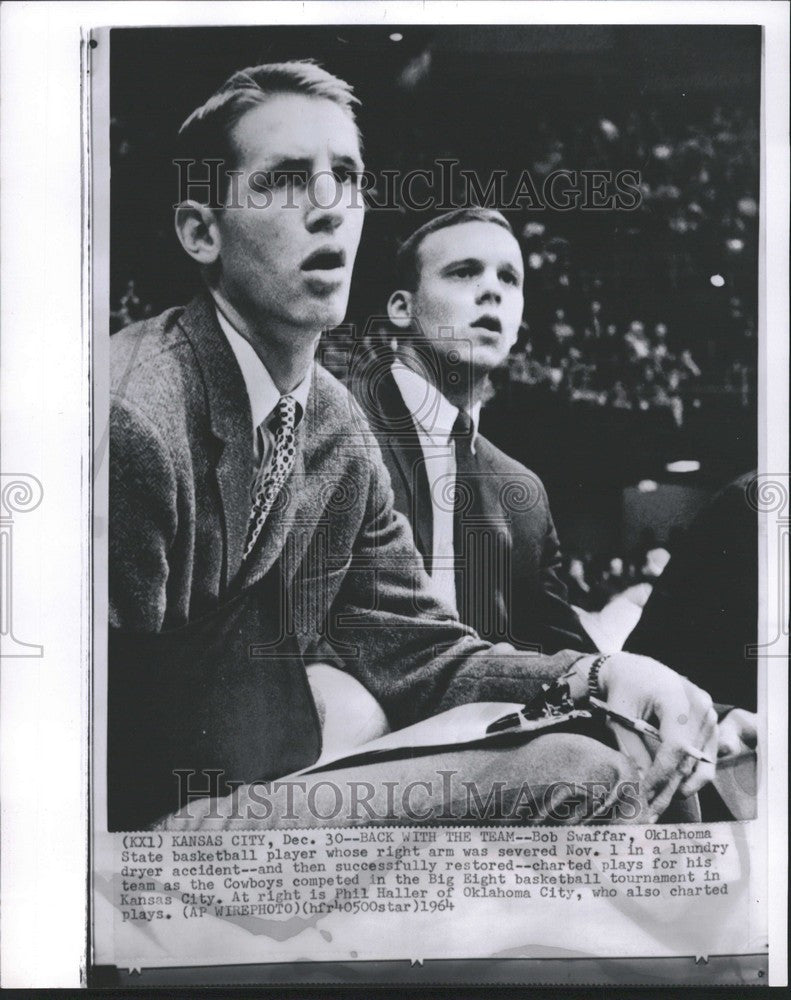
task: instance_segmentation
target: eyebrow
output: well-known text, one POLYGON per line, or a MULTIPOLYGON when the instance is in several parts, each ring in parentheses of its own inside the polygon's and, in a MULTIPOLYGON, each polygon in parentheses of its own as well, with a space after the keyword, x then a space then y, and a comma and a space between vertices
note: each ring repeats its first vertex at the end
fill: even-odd
MULTIPOLYGON (((484 263, 480 258, 468 257, 454 260, 443 266, 442 271, 443 273, 459 267, 470 266, 484 267, 484 263)), ((506 268, 521 278, 522 270, 510 261, 504 261, 497 265, 498 270, 502 268, 506 268)))
POLYGON ((483 267, 483 262, 477 258, 462 258, 454 260, 443 266, 442 270, 444 271, 463 266, 474 266, 483 267))
MULTIPOLYGON (((303 156, 286 154, 281 154, 267 160, 265 169, 272 172, 295 173, 310 175, 312 171, 312 158, 303 156)), ((331 162, 333 166, 342 165, 360 171, 364 169, 363 162, 359 157, 347 154, 332 154, 331 162)))

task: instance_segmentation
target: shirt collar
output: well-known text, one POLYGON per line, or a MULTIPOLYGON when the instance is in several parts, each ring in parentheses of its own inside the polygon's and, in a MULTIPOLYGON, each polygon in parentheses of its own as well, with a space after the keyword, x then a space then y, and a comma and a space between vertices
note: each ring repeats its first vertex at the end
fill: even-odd
MULTIPOLYGON (((281 395, 265 365, 250 344, 233 326, 220 310, 216 308, 216 313, 219 324, 229 343, 239 365, 249 398, 254 430, 269 419, 280 399, 281 395)), ((301 383, 288 394, 297 401, 296 425, 300 423, 306 409, 308 396, 311 384, 311 369, 301 383)))
MULTIPOLYGON (((440 439, 443 444, 447 443, 460 409, 449 402, 441 392, 429 381, 399 360, 395 360, 392 365, 392 372, 398 388, 410 413, 421 431, 433 439, 440 439)), ((474 454, 477 439, 481 408, 481 401, 474 404, 470 411, 473 428, 471 448, 474 454)))

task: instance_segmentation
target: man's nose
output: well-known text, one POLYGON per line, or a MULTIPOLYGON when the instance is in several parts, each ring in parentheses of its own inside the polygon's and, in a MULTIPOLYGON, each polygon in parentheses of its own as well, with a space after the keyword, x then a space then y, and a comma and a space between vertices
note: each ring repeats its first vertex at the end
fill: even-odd
POLYGON ((306 219, 306 226, 310 232, 328 231, 333 233, 343 222, 345 211, 343 186, 331 171, 325 170, 312 175, 308 184, 307 193, 308 205, 306 219))
POLYGON ((488 271, 484 271, 480 279, 476 293, 476 303, 481 304, 488 302, 499 304, 502 298, 502 294, 497 275, 488 271))

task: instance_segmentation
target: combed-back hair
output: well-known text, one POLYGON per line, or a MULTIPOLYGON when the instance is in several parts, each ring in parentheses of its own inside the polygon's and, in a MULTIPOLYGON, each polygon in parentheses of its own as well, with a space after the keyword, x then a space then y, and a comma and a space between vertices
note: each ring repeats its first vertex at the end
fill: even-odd
POLYGON ((473 206, 453 210, 438 216, 423 225, 410 235, 400 246, 396 255, 396 272, 397 288, 413 291, 417 288, 419 278, 418 253, 421 245, 428 236, 443 229, 469 222, 480 221, 497 224, 513 235, 513 229, 505 217, 496 209, 473 206))
POLYGON ((203 104, 192 112, 179 129, 177 144, 177 159, 197 162, 199 170, 209 171, 204 166, 209 160, 221 161, 220 175, 224 180, 219 191, 211 191, 212 199, 219 203, 227 190, 227 172, 236 169, 238 156, 232 138, 233 128, 243 115, 276 94, 295 94, 327 99, 341 107, 356 125, 355 108, 359 103, 350 85, 327 71, 313 60, 307 59, 278 63, 266 63, 237 71, 203 104))

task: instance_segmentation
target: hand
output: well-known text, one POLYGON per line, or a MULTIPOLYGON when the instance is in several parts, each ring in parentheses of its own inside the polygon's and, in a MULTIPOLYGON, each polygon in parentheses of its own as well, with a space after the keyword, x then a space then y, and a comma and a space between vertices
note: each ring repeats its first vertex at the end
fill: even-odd
POLYGON ((685 752, 685 747, 697 748, 712 761, 716 760, 718 740, 716 715, 709 695, 685 678, 651 658, 619 652, 606 660, 599 674, 599 686, 609 707, 624 715, 647 720, 656 719, 662 742, 643 737, 614 723, 610 723, 621 749, 646 769, 642 788, 656 818, 663 813, 676 793, 685 797, 694 794, 714 778, 715 764, 698 761, 685 752))
POLYGON ((718 758, 738 756, 750 750, 755 750, 757 743, 757 714, 741 709, 736 708, 727 713, 718 725, 718 758))

